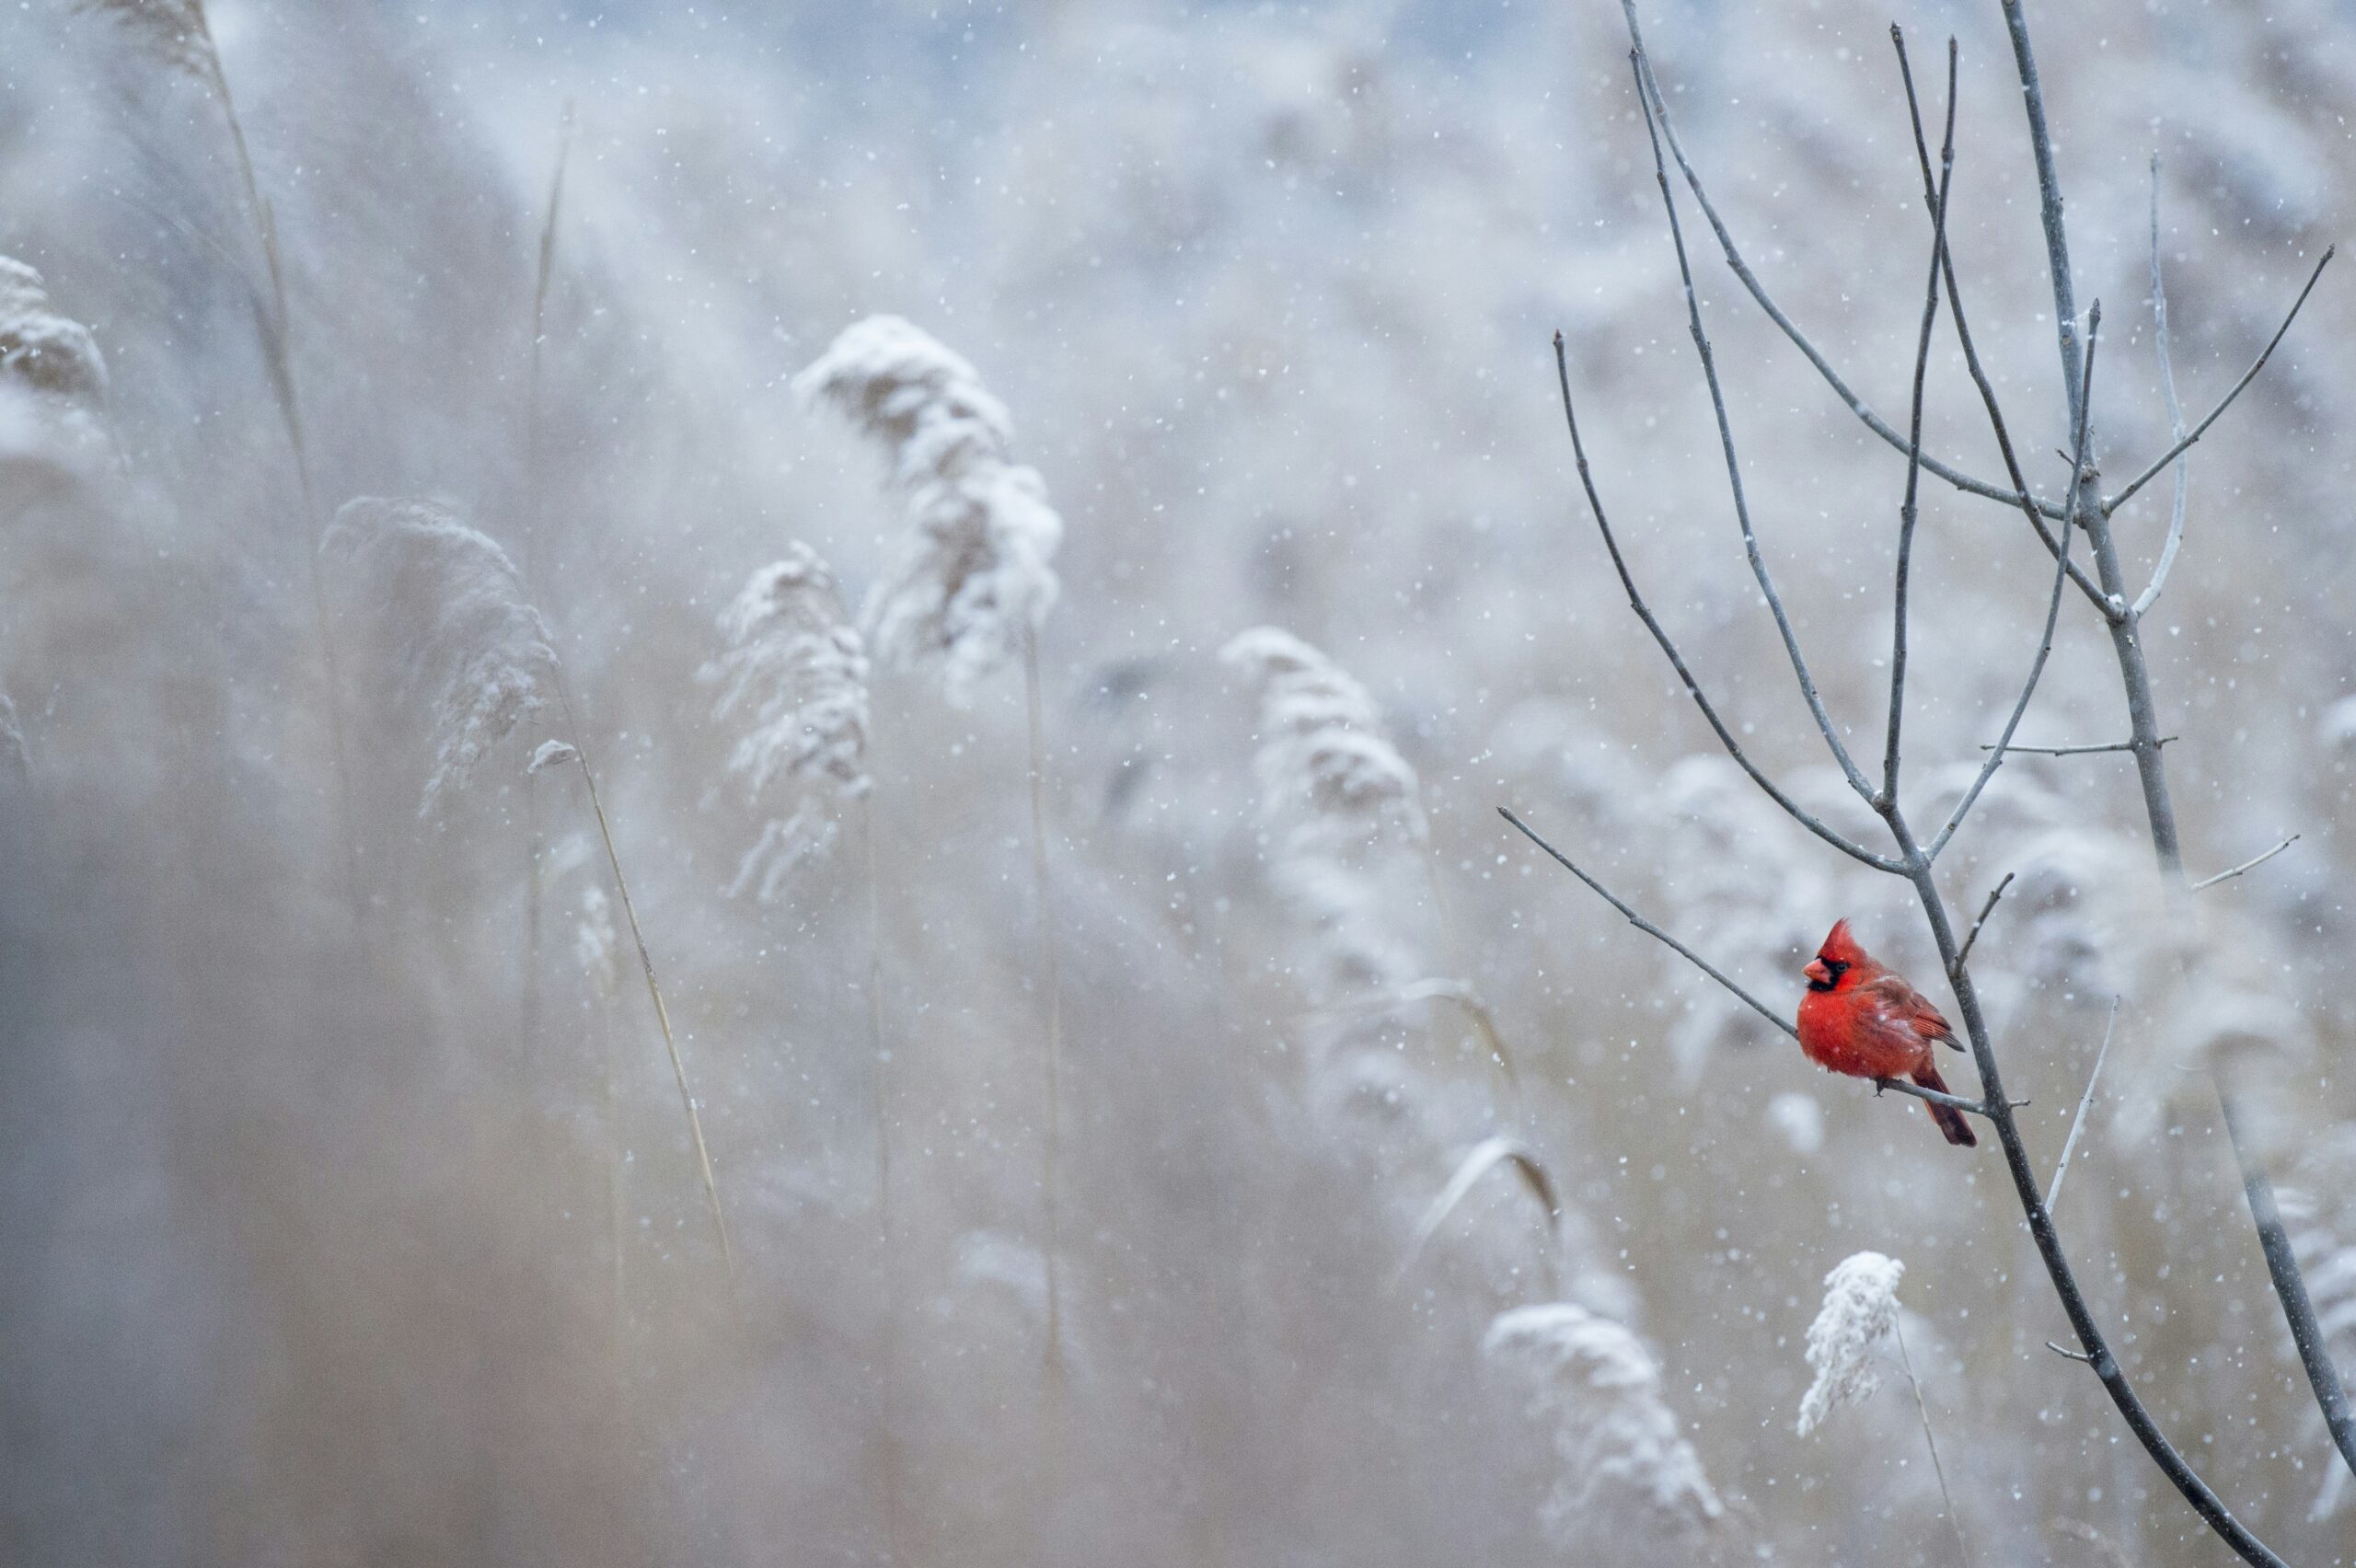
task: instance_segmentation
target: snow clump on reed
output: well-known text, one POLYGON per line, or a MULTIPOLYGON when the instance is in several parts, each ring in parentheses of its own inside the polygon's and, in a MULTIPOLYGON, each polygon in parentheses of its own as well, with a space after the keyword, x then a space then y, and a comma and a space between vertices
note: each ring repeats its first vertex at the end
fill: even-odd
POLYGON ((1899 1308, 1895 1293, 1905 1268, 1900 1261, 1869 1251, 1850 1255, 1827 1274, 1821 1309, 1807 1332, 1806 1360, 1816 1375, 1802 1401, 1796 1429, 1802 1436, 1813 1432, 1839 1405, 1863 1401, 1879 1387, 1879 1378, 1870 1360, 1875 1344, 1896 1329, 1899 1308))
POLYGON ((904 549, 873 587, 863 608, 861 622, 874 657, 895 667, 940 666, 946 697, 963 706, 978 683, 1021 654, 1056 601, 1059 583, 1052 564, 1064 527, 1035 469, 1011 462, 1011 418, 965 360, 902 317, 879 314, 849 327, 792 384, 804 400, 835 408, 887 451, 891 484, 903 500, 912 530, 904 549))
POLYGON ((525 598, 513 561, 499 545, 445 508, 426 501, 363 497, 345 502, 321 543, 321 552, 348 591, 362 597, 381 655, 402 698, 421 705, 436 744, 433 767, 422 790, 420 815, 429 814, 445 790, 463 788, 490 749, 540 709, 557 672, 548 625, 525 598))
POLYGON ((1428 834, 1415 774, 1387 736, 1375 705, 1364 686, 1317 649, 1280 628, 1262 626, 1229 641, 1220 657, 1255 684, 1259 696, 1259 742, 1253 767, 1261 789, 1257 824, 1270 847, 1270 880, 1299 918, 1314 932, 1330 997, 1371 988, 1389 990, 1416 979, 1426 970, 1414 941, 1400 928, 1400 910, 1423 904, 1421 851, 1428 834))
POLYGON ((1513 1308, 1494 1319, 1481 1344, 1485 1358, 1526 1386, 1528 1414, 1553 1426, 1553 1447, 1562 1468, 1539 1514, 1549 1541, 1566 1550, 1635 1534, 1692 1538, 1712 1527, 1726 1510, 1663 1397, 1658 1367, 1640 1341, 1624 1327, 1568 1302, 1513 1308))
POLYGON ((745 722, 726 765, 754 802, 776 806, 741 862, 731 895, 751 889, 761 903, 776 900, 796 868, 828 852, 837 837, 839 805, 863 797, 872 786, 865 764, 869 726, 868 663, 861 640, 843 613, 830 571, 815 552, 797 540, 780 560, 758 569, 719 619, 728 650, 699 671, 699 679, 719 687, 714 718, 745 722))

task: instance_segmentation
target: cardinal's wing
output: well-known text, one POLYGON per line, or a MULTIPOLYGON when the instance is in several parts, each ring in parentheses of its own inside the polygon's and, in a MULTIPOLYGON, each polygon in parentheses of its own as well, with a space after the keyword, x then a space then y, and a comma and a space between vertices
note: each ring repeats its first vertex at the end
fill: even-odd
POLYGON ((1875 979, 1865 987, 1874 997, 1877 1007, 1884 1016, 1927 1040, 1945 1043, 1959 1051, 1962 1047, 1946 1018, 1925 997, 1900 975, 1889 972, 1875 979))

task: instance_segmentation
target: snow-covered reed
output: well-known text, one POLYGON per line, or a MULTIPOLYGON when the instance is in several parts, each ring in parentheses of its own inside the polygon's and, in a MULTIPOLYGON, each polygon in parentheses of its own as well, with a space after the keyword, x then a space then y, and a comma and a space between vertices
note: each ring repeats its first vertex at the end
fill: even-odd
POLYGON ((421 799, 420 814, 429 814, 446 790, 464 787, 490 749, 543 708, 557 668, 547 624, 528 602, 511 559, 496 542, 437 503, 419 500, 363 497, 346 502, 322 541, 321 554, 367 610, 396 689, 424 710, 436 751, 421 799))
POLYGON ((978 683, 1021 654, 1056 601, 1059 583, 1052 563, 1063 532, 1038 472, 1011 460, 1011 417, 964 359, 898 316, 878 315, 849 327, 792 384, 804 399, 836 408, 884 449, 891 464, 889 482, 904 502, 911 532, 897 559, 872 587, 860 617, 875 657, 899 668, 939 665, 946 697, 962 705, 978 683))
POLYGON ((1568 1302, 1510 1309, 1493 1320, 1481 1346, 1490 1362, 1519 1381, 1530 1418, 1549 1424, 1559 1473, 1539 1513, 1549 1540, 1566 1551, 1639 1539, 1691 1541, 1721 1519, 1726 1510, 1663 1397, 1658 1367, 1641 1342, 1624 1327, 1568 1302))
POLYGON ((1816 1375, 1802 1401, 1796 1429, 1803 1436, 1817 1429, 1836 1407, 1866 1400, 1880 1385, 1871 1355, 1878 1343, 1896 1329, 1899 1309, 1895 1292, 1905 1269, 1903 1262, 1869 1250, 1846 1257, 1826 1277, 1822 1306, 1807 1332, 1806 1360, 1816 1375))
POLYGON ((40 273, 16 259, 0 255, 0 379, 65 399, 97 405, 104 399, 108 380, 103 360, 89 329, 54 310, 40 273))
POLYGON ((1324 653, 1285 630, 1263 626, 1231 639, 1220 657, 1257 686, 1260 731, 1253 766, 1260 790, 1257 822, 1266 846, 1271 882, 1314 937, 1327 1001, 1369 989, 1391 990, 1423 976, 1430 967, 1412 929, 1411 911, 1427 895, 1417 886, 1428 829, 1415 773, 1392 744, 1368 691, 1324 653))
POLYGON ((750 889, 761 903, 775 901, 798 867, 830 851, 839 834, 839 808, 866 795, 872 785, 866 767, 869 718, 868 663, 861 639, 844 615, 831 572, 815 551, 796 540, 779 560, 757 570, 719 619, 728 651, 701 668, 699 678, 719 687, 714 719, 745 723, 727 765, 754 803, 770 809, 730 889, 732 896, 750 889))
POLYGON ((0 255, 0 464, 27 463, 72 472, 83 469, 103 446, 103 419, 108 383, 104 360, 88 328, 55 310, 40 273, 23 262, 0 255))

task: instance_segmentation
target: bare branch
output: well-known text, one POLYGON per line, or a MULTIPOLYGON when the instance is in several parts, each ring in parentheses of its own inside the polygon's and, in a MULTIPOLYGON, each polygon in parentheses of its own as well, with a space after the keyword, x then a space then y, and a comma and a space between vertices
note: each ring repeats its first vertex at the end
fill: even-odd
POLYGON ((1969 928, 1965 940, 1957 955, 1956 965, 1959 968, 1967 963, 1983 927, 2004 893, 2015 877, 2015 872, 2008 871, 1990 894, 1969 928))
POLYGON ((1842 742, 1820 697, 1764 560, 1750 520, 1728 414, 1711 345, 1702 322, 1675 199, 1666 170, 1654 97, 1648 90, 1641 53, 1631 52, 1631 63, 1654 156, 1657 181, 1664 202, 1688 310, 1689 329, 1701 361, 1718 427, 1732 501, 1750 565, 1778 628, 1804 698, 1825 742, 1853 789, 1870 803, 1877 796, 1842 742))
POLYGON ((2244 375, 2196 427, 2122 489, 2119 492, 2103 502, 2101 508, 2106 516, 2112 513, 2200 439, 2257 376, 2289 329, 2325 270, 2336 254, 2335 246, 2327 248, 2277 330, 2244 375))
POLYGON ((2301 835, 2294 833, 2264 852, 2236 866, 2191 884, 2190 891, 2197 892, 2228 880, 2237 877, 2283 852, 2299 840, 2301 835))
POLYGON ((1530 840, 1611 905, 1633 925, 1677 952, 1786 1034, 1798 1039, 1796 1026, 1669 933, 1645 917, 1551 845, 1505 806, 1498 807, 1499 814, 1530 840))
MULTIPOLYGON (((1908 440, 1867 406, 1773 298, 1745 259, 1687 156, 1668 114, 1635 17, 1633 0, 1623 0, 1632 41, 1660 120, 1661 131, 1686 184, 1718 240, 1727 266, 1765 315, 1804 355, 1834 393, 1865 426, 1893 448, 1904 454, 1912 448, 1908 440)), ((2015 499, 2014 492, 1970 475, 1925 454, 1921 460, 1925 470, 1963 491, 1993 500, 2009 502, 2015 499)), ((2063 509, 2057 503, 2039 500, 2036 504, 2048 516, 2060 518, 2063 509)))
MULTIPOLYGON (((2001 766, 2035 691, 2052 646, 2074 534, 2073 522, 2066 519, 2041 640, 2023 688, 2005 726, 1977 777, 1929 847, 1925 858, 1934 862, 1961 825, 1984 788, 2001 766)), ((2098 300, 2090 310, 2088 347, 2083 365, 2082 382, 2075 398, 2078 409, 2073 471, 2083 471, 2088 437, 2092 379, 2101 312, 2098 300)), ((2073 484, 2071 493, 2074 501, 2082 490, 2073 484)))
MULTIPOLYGON (((1921 444, 1928 355, 1938 306, 1940 279, 1945 259, 1947 209, 1955 154, 1957 47, 1949 39, 1947 101, 1940 177, 1933 213, 1933 240, 1911 386, 1908 469, 1900 512, 1900 528, 1894 576, 1893 647, 1882 786, 1876 803, 1886 808, 1897 801, 1907 657, 1907 624, 1912 543, 1918 519, 1918 492, 1922 464, 1921 444)), ((1893 39, 1901 36, 1893 23, 1893 39)))
MULTIPOLYGON (((2010 753, 2049 755, 2055 757, 2111 753, 2132 753, 2138 744, 2132 740, 2127 742, 2052 747, 2013 744, 2003 748, 2010 753)), ((2153 744, 2162 745, 2177 741, 2179 737, 2172 735, 2159 738, 2153 744)), ((1980 749, 1992 752, 1998 747, 1984 744, 1980 749)))
MULTIPOLYGON (((2172 439, 2187 445, 2185 422, 2173 375, 2167 308, 2163 277, 2158 204, 2160 171, 2159 155, 2154 151, 2151 160, 2150 229, 2150 268, 2156 355, 2162 392, 2170 421, 2172 439)), ((2133 604, 2133 614, 2140 618, 2158 598, 2179 551, 2186 519, 2189 493, 2189 458, 2180 453, 2175 464, 2175 483, 2170 519, 2162 551, 2147 587, 2133 604)))
MULTIPOLYGON (((2106 617, 2110 614, 2106 594, 2082 567, 2066 559, 2067 545, 2046 526, 2046 516, 2062 518, 2065 510, 2031 499, 2024 471, 2014 448, 1998 397, 1976 351, 1950 254, 1945 258, 1944 271, 1950 313, 1969 372, 1982 400, 2018 503, 2039 542, 2106 617)), ((1905 90, 1927 211, 1934 209, 1939 202, 1902 30, 1893 29, 1892 37, 1905 90)), ((2083 469, 2083 461, 2073 465, 2073 475, 2083 469)))
MULTIPOLYGON (((1921 1087, 1906 1080, 1891 1078, 1872 1078, 1877 1094, 1886 1091, 1897 1092, 1964 1113, 1986 1117, 1992 1115, 1985 1102, 1921 1087)), ((2029 1103, 2023 1101, 2014 1102, 2016 1106, 2029 1103)))
POLYGON ((1753 763, 1697 683, 1670 636, 1648 606, 1635 583, 1618 545, 1596 488, 1577 425, 1568 378, 1564 339, 1558 330, 1553 340, 1562 401, 1573 445, 1576 465, 1590 510, 1632 607, 1667 656, 1689 695, 1733 759, 1765 794, 1804 827, 1847 855, 1878 870, 1895 873, 1898 863, 1854 843, 1799 805, 1753 763))
POLYGON ((2104 1036, 2054 1174, 2046 1201, 2049 1216, 2054 1211, 2070 1160, 2083 1131, 2112 1037, 2119 1005, 2119 998, 2114 997, 2104 1036))
POLYGON ((2071 1350, 2050 1340, 2044 1341, 2045 1347, 2056 1354, 2073 1361, 2092 1366, 2095 1358, 2083 1352, 2071 1350))
MULTIPOLYGON (((1997 1124, 2010 1170, 2045 1265, 2094 1371, 2139 1444, 2196 1514, 2241 1558, 2264 1568, 2284 1568, 2281 1559, 2241 1522, 2166 1436, 2108 1349, 2038 1193, 2024 1147, 2007 1118, 1997 1124)), ((2002 0, 2015 63, 2038 180, 2065 386, 2081 402, 2079 353, 2074 336, 2075 306, 2062 198, 2038 72, 2021 0, 2002 0)), ((2114 600, 2117 563, 2099 506, 2086 521, 2105 589, 2102 599, 2128 694, 2139 763, 2157 853, 2165 869, 2176 865, 2176 837, 2159 749, 2150 743, 2158 733, 2134 618, 2123 595, 2114 600)), ((1958 986, 1985 1079, 1994 1065, 1967 974, 1958 986)), ((2073 490, 2073 513, 2087 502, 2091 486, 2081 482, 2073 490)), ((1927 903, 1936 897, 1926 870, 1916 874, 1927 903)))

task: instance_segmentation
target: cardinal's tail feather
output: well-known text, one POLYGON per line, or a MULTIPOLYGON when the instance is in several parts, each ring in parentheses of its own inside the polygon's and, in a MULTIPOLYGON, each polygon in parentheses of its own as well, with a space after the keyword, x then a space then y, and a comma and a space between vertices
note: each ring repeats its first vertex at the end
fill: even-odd
MULTIPOLYGON (((1949 1144, 1965 1147, 1976 1147, 1977 1140, 1963 1113, 1948 1106, 1926 1101, 1924 1106, 1949 1144)), ((1946 1087, 1934 1064, 1911 1073, 1912 1079, 1918 1086, 1942 1093, 1947 1092, 1946 1087)))

